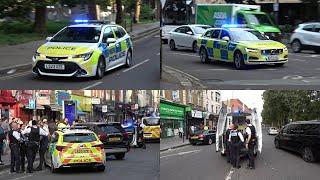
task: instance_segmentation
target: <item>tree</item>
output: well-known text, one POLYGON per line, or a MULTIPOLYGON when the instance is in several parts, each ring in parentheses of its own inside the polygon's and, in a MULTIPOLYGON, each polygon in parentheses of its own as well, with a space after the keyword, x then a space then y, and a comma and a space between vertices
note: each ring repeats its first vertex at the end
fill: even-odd
POLYGON ((122 24, 123 20, 123 16, 122 5, 122 0, 116 0, 116 24, 122 24))
POLYGON ((96 0, 87 0, 88 8, 88 12, 89 10, 88 14, 88 18, 91 20, 96 20, 97 18, 97 11, 96 7, 97 5, 96 0))
POLYGON ((34 0, 35 13, 34 26, 34 32, 40 33, 41 34, 45 34, 47 30, 46 28, 47 16, 47 9, 46 7, 48 2, 45 0, 34 0))
POLYGON ((135 13, 135 17, 134 15, 135 19, 135 23, 139 23, 140 19, 141 4, 141 0, 136 0, 135 13))

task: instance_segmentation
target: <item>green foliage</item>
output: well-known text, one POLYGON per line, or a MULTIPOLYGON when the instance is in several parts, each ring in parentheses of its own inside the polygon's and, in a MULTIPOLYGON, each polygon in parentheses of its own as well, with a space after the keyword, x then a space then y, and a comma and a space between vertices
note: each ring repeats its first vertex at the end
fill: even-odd
POLYGON ((31 33, 32 31, 32 23, 27 21, 6 21, 1 24, 0 29, 4 31, 3 32, 8 34, 23 33, 31 33))
POLYGON ((154 14, 153 13, 153 9, 148 5, 143 4, 141 7, 141 12, 140 19, 150 19, 152 18, 154 14))
POLYGON ((54 34, 56 33, 69 24, 69 22, 65 21, 56 22, 54 21, 48 21, 47 24, 47 30, 48 34, 54 34))

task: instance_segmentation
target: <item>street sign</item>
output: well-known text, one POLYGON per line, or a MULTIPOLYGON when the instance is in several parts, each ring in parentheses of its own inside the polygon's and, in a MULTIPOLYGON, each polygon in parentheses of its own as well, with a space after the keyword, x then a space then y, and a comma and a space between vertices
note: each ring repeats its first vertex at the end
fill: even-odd
POLYGON ((103 105, 102 108, 102 112, 104 113, 108 112, 108 106, 107 105, 103 105))
POLYGON ((36 104, 34 99, 29 99, 29 109, 36 109, 36 104))
POLYGON ((63 109, 62 107, 63 111, 63 118, 67 118, 68 120, 68 124, 70 124, 71 125, 76 118, 77 114, 77 110, 76 106, 77 102, 76 101, 68 100, 63 100, 63 105, 62 103, 63 109))
POLYGON ((92 98, 91 103, 92 104, 96 104, 94 105, 100 104, 100 98, 92 98))
POLYGON ((273 6, 273 11, 277 11, 275 12, 279 11, 279 3, 274 3, 273 6))

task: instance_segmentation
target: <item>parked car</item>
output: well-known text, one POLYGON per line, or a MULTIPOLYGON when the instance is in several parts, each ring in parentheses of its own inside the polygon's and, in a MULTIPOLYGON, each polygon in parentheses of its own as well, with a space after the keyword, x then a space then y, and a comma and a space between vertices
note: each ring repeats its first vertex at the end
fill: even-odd
POLYGON ((178 49, 176 48, 191 49, 195 52, 197 52, 198 48, 197 47, 197 40, 206 30, 207 29, 211 27, 207 25, 183 25, 185 26, 180 26, 176 28, 169 33, 169 38, 168 40, 170 49, 173 50, 178 49))
POLYGON ((311 23, 307 23, 299 24, 299 26, 295 29, 293 34, 291 36, 290 41, 291 47, 292 45, 293 52, 297 53, 303 50, 312 50, 316 52, 316 53, 320 53, 320 22, 315 22, 311 23))
POLYGON ((216 132, 212 130, 197 130, 199 131, 195 131, 189 138, 189 140, 190 144, 194 145, 201 144, 206 144, 210 145, 215 142, 215 138, 216 132))
POLYGON ((88 122, 86 123, 78 123, 74 125, 77 126, 85 126, 97 134, 100 140, 104 145, 105 152, 107 156, 112 155, 114 155, 116 159, 120 160, 124 158, 126 153, 130 150, 129 138, 128 134, 122 127, 120 123, 114 123, 94 122, 88 122))
POLYGON ((274 135, 278 134, 279 131, 278 128, 274 127, 270 127, 268 130, 268 134, 270 135, 274 135))
POLYGON ((281 148, 295 152, 301 154, 303 159, 307 162, 313 162, 320 159, 320 120, 313 120, 311 121, 300 121, 291 123, 283 127, 275 138, 274 142, 276 148, 281 148))

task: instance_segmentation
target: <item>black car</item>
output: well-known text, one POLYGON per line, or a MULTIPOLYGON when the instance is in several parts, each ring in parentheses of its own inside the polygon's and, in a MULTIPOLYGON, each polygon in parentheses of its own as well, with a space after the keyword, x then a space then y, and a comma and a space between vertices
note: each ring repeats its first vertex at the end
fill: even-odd
POLYGON ((301 154, 303 159, 307 162, 313 162, 320 159, 320 120, 313 120, 311 121, 300 121, 291 123, 283 127, 275 138, 274 142, 276 148, 281 148, 289 150, 301 154))
POLYGON ((119 160, 124 158, 126 153, 130 150, 130 146, 128 133, 123 129, 120 123, 113 123, 93 122, 89 122, 87 123, 78 123, 74 126, 85 126, 97 134, 100 140, 104 145, 104 148, 107 156, 109 155, 113 155, 119 160))
POLYGON ((196 131, 192 134, 190 135, 189 140, 190 144, 194 145, 199 144, 208 144, 210 145, 215 142, 215 138, 216 132, 213 130, 198 130, 196 131))

